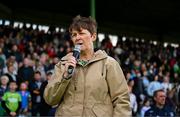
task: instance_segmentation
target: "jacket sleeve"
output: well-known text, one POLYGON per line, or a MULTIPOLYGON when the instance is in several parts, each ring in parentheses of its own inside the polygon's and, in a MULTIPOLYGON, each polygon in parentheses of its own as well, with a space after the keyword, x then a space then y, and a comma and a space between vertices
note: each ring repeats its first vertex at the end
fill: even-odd
POLYGON ((112 58, 110 57, 108 57, 108 61, 106 65, 107 65, 107 81, 111 98, 111 99, 113 106, 113 117, 130 117, 132 112, 130 106, 130 101, 128 88, 127 83, 122 70, 118 62, 112 58))
POLYGON ((59 63, 55 65, 54 74, 52 76, 51 80, 49 80, 44 92, 43 96, 47 104, 52 105, 52 106, 60 103, 60 102, 69 83, 71 79, 67 80, 62 78, 62 76, 64 72, 64 65, 61 64, 61 60, 59 63))
POLYGON ((11 112, 8 107, 7 107, 5 103, 6 103, 3 99, 1 103, 1 104, 3 108, 9 116, 10 115, 10 111, 11 112))

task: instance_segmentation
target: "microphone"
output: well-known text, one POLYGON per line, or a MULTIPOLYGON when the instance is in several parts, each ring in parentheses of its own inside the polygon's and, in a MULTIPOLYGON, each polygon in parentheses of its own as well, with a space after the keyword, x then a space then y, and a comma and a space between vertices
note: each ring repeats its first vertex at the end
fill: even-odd
MULTIPOLYGON (((75 60, 79 59, 80 55, 80 53, 81 45, 75 45, 73 52, 73 56, 77 59, 75 60)), ((68 74, 71 75, 72 75, 72 74, 74 71, 74 67, 73 66, 69 66, 68 70, 68 74)))

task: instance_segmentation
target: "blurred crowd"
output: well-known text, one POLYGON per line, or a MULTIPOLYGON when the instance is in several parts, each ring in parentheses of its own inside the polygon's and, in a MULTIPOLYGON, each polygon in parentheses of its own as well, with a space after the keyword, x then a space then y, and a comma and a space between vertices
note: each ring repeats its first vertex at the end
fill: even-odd
MULTIPOLYGON (((53 116, 56 106, 51 107, 44 102, 43 96, 44 88, 53 73, 54 65, 65 55, 73 49, 72 43, 68 33, 68 31, 62 32, 57 32, 51 27, 47 33, 42 30, 34 29, 31 27, 27 28, 25 26, 21 28, 17 27, 0 25, 0 99, 1 103, 0 108, 0 115, 3 116, 16 114, 18 113, 11 113, 15 107, 20 116, 34 115, 33 116, 39 115, 46 116, 46 115, 53 116), (15 102, 8 102, 14 92, 20 94, 21 98, 14 96, 15 102), (8 108, 8 103, 18 105, 13 108, 8 108)), ((96 42, 98 46, 95 48, 105 50, 108 54, 116 59, 121 66, 126 78, 129 88, 132 112, 133 116, 144 116, 144 108, 149 109, 153 102, 153 93, 162 88, 166 94, 166 101, 165 105, 170 107, 178 116, 180 111, 180 47, 175 48, 169 45, 165 48, 162 43, 153 44, 146 40, 144 41, 131 39, 127 38, 125 42, 122 39, 118 39, 116 46, 113 46, 109 37, 107 35, 101 42, 96 42)))
POLYGON ((119 39, 115 47, 112 46, 110 39, 107 36, 101 43, 101 48, 107 51, 109 55, 115 58, 120 64, 126 77, 129 88, 130 97, 132 112, 132 116, 137 116, 144 117, 145 111, 151 108, 155 108, 159 104, 159 105, 163 105, 163 108, 160 108, 159 111, 149 114, 149 116, 156 116, 159 114, 162 116, 173 116, 180 116, 180 47, 173 47, 170 45, 166 45, 168 46, 164 48, 163 43, 154 44, 149 41, 145 41, 133 39, 126 39, 126 41, 119 39), (157 92, 162 93, 161 89, 166 94, 161 97, 157 100, 157 92), (169 112, 168 115, 166 112, 170 111, 171 109, 173 113, 169 112))

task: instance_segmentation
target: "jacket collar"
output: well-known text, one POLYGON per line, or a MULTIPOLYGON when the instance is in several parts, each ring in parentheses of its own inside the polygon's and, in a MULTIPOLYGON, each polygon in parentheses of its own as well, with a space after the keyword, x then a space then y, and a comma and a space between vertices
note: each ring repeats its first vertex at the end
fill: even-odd
MULTIPOLYGON (((102 50, 99 50, 95 52, 92 58, 93 59, 90 59, 86 65, 100 60, 107 58, 108 56, 106 52, 102 50)), ((79 65, 80 65, 80 64, 79 63, 79 65)))

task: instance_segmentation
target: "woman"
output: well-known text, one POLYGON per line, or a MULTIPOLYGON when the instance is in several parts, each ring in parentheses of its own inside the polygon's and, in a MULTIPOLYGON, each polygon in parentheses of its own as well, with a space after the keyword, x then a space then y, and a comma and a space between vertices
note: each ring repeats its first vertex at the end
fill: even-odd
POLYGON ((73 21, 69 28, 69 33, 70 31, 72 42, 73 40, 74 45, 80 45, 81 49, 80 58, 76 61, 75 57, 73 57, 73 53, 70 53, 63 57, 60 62, 56 64, 54 74, 51 80, 49 81, 44 93, 44 97, 47 103, 51 105, 60 104, 56 111, 56 116, 89 116, 94 117, 92 116, 104 117, 102 116, 109 117, 126 117, 131 115, 130 103, 127 84, 123 73, 117 61, 109 56, 102 50, 94 51, 93 43, 96 39, 97 33, 97 28, 96 21, 90 17, 86 18, 87 17, 76 16, 73 21), (69 66, 74 66, 75 70, 72 75, 68 74, 68 70, 69 66))

